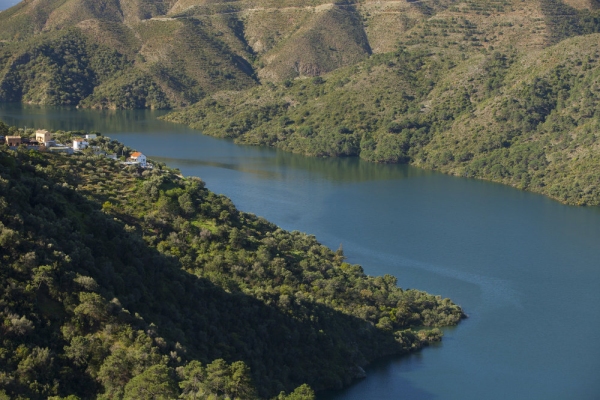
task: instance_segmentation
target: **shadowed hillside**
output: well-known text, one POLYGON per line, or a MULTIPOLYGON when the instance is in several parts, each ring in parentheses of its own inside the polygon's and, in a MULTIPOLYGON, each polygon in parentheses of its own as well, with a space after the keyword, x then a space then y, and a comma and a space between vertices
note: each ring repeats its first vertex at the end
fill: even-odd
MULTIPOLYGON (((0 272, 0 315, 4 321, 0 328, 0 396, 28 398, 75 395, 80 398, 143 399, 148 391, 158 390, 165 398, 213 396, 236 399, 268 398, 297 389, 290 399, 310 399, 314 390, 344 386, 363 374, 361 367, 381 356, 410 353, 440 339, 442 333, 434 327, 455 324, 463 317, 462 310, 449 300, 417 291, 398 289, 396 277, 367 277, 360 266, 345 263, 342 251, 333 252, 305 233, 284 231, 261 218, 238 211, 229 199, 206 190, 201 179, 180 177, 179 172, 158 164, 151 170, 126 167, 113 160, 89 154, 62 156, 21 149, 11 150, 0 147, 0 252, 3 262, 0 272)), ((112 152, 129 154, 132 150, 101 136, 93 144, 112 152)), ((82 132, 58 132, 54 136, 63 141, 82 132)), ((20 134, 17 130, 0 123, 0 134, 20 134)))

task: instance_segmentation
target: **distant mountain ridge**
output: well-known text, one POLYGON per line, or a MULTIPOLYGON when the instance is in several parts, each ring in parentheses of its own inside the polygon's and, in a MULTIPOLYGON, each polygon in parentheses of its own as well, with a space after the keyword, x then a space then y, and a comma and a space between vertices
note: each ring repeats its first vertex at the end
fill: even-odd
POLYGON ((335 3, 327 1, 230 1, 166 0, 147 1, 135 0, 27 0, 1 13, 0 101, 22 101, 49 104, 81 104, 90 107, 115 108, 149 107, 154 108, 177 107, 193 103, 211 93, 221 90, 241 90, 263 83, 303 77, 319 76, 348 65, 354 65, 372 56, 397 50, 399 43, 436 45, 427 38, 440 38, 445 46, 476 45, 488 50, 513 45, 523 50, 538 50, 565 37, 581 34, 594 29, 594 11, 599 3, 595 0, 569 1, 570 5, 556 0, 518 2, 505 0, 475 1, 363 1, 335 3), (59 58, 52 59, 42 68, 33 66, 39 53, 39 46, 72 40, 74 35, 86 43, 77 45, 79 50, 86 46, 107 47, 120 53, 129 61, 107 79, 95 81, 88 90, 67 100, 53 97, 44 86, 24 87, 33 78, 49 82, 66 79, 68 70, 61 70, 67 62, 59 58), (469 22, 444 29, 437 23, 458 18, 469 22), (17 72, 22 75, 16 82, 13 76, 17 72))

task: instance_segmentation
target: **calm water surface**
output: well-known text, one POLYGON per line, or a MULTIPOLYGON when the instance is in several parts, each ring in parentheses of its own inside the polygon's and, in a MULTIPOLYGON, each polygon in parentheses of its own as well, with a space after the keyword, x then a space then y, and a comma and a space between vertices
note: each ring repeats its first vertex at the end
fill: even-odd
POLYGON ((368 378, 345 390, 321 394, 320 399, 600 399, 600 209, 563 206, 544 197, 495 184, 446 176, 405 166, 372 165, 353 159, 334 160, 306 158, 270 149, 238 146, 228 141, 207 137, 187 128, 154 120, 158 113, 146 111, 85 111, 0 105, 0 119, 11 124, 40 128, 97 130, 189 174, 202 177, 211 190, 229 196, 241 210, 261 215, 288 230, 299 230, 315 234, 321 242, 336 249, 341 243, 350 262, 362 264, 369 275, 394 274, 403 288, 416 288, 449 297, 464 307, 470 317, 455 328, 447 329, 443 343, 413 356, 383 360, 369 367, 368 378))

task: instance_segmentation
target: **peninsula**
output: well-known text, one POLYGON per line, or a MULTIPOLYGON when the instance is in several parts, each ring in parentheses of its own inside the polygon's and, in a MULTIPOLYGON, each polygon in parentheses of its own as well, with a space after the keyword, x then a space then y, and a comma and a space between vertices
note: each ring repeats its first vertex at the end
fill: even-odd
MULTIPOLYGON (((285 231, 259 217, 237 210, 228 198, 209 192, 199 178, 187 177, 161 163, 153 162, 154 168, 145 169, 135 164, 127 165, 93 151, 92 146, 101 148, 108 154, 123 152, 127 158, 134 150, 101 135, 90 140, 90 148, 69 155, 16 146, 14 150, 0 145, 0 254, 2 258, 0 308, 2 318, 0 350, 1 397, 18 398, 141 398, 150 391, 160 398, 194 398, 208 395, 241 399, 263 398, 312 399, 314 390, 341 387, 364 375, 363 367, 381 356, 406 354, 441 339, 439 327, 456 324, 464 315, 462 309, 451 301, 416 290, 401 290, 393 276, 369 277, 360 266, 347 263, 341 250, 333 251, 320 244, 312 235, 285 231)), ((62 142, 86 132, 54 132, 62 142)), ((0 124, 0 129, 16 135, 20 131, 0 124)))

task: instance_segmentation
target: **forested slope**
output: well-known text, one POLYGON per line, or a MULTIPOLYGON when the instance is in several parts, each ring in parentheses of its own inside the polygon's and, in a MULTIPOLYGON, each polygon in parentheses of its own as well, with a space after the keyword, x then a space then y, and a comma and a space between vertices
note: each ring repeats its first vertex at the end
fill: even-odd
MULTIPOLYGON (((407 353, 440 339, 441 333, 434 327, 456 324, 464 314, 452 301, 414 290, 399 289, 393 276, 368 277, 359 266, 347 264, 341 251, 333 252, 305 233, 283 231, 261 218, 238 211, 228 199, 208 191, 200 179, 180 177, 179 172, 160 165, 144 172, 92 154, 67 157, 33 151, 0 149, 0 317, 0 393, 16 399, 74 395, 83 398, 143 398, 150 392, 161 398, 208 396, 239 398, 270 397, 297 389, 290 398, 311 398, 311 387, 316 390, 346 385, 362 374, 360 367, 380 356, 407 353)), ((95 143, 111 151, 131 151, 116 142, 101 137, 95 143)), ((0 124, 0 133, 7 133, 6 126, 0 124)), ((64 139, 71 134, 58 133, 64 139)))
POLYGON ((0 14, 0 100, 102 108, 179 108, 165 119, 190 125, 207 134, 235 139, 239 143, 267 145, 311 156, 356 156, 379 163, 408 163, 457 175, 491 180, 542 193, 569 204, 600 205, 598 162, 598 74, 600 59, 600 3, 596 0, 521 0, 350 1, 344 2, 280 0, 209 1, 189 0, 144 2, 132 0, 106 0, 98 4, 89 0, 54 0, 45 2, 26 1, 0 14))
POLYGON ((233 138, 240 143, 272 146, 311 156, 357 156, 370 161, 385 163, 406 163, 463 176, 487 179, 542 193, 569 204, 600 205, 599 165, 600 97, 600 35, 594 34, 568 39, 541 52, 525 55, 512 50, 475 55, 463 62, 461 53, 439 52, 404 47, 392 54, 380 55, 361 65, 339 70, 326 76, 263 86, 242 93, 224 92, 213 95, 186 109, 166 115, 166 120, 187 124, 209 135, 233 138))

